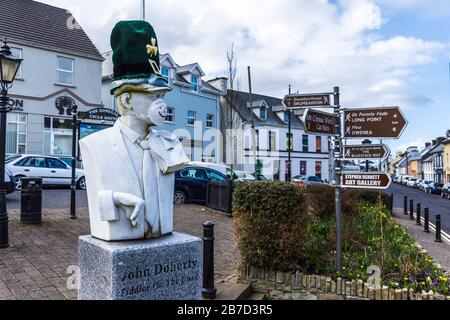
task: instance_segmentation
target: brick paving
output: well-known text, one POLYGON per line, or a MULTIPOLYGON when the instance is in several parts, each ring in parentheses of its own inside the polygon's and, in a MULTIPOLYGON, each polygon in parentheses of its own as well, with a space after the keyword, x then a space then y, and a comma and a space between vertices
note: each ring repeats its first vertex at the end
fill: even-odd
MULTIPOLYGON (((10 210, 10 221, 9 226, 10 248, 0 250, 0 300, 29 300, 33 299, 42 300, 55 300, 76 299, 76 291, 68 289, 67 283, 69 275, 67 271, 68 266, 77 266, 77 240, 80 235, 90 234, 89 222, 87 209, 77 209, 78 220, 69 220, 69 209, 44 209, 43 214, 43 223, 39 225, 25 225, 20 223, 20 214, 18 210, 10 210)), ((203 233, 202 223, 210 220, 216 222, 215 265, 215 276, 218 281, 233 274, 239 260, 239 253, 235 245, 232 219, 223 215, 208 212, 203 207, 194 205, 176 206, 174 216, 175 230, 201 237, 203 233)))

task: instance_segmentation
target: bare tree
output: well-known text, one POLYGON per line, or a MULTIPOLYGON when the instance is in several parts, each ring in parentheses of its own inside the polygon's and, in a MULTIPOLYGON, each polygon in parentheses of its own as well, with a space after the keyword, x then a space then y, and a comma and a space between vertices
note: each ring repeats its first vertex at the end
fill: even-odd
MULTIPOLYGON (((225 103, 221 103, 221 120, 224 136, 226 140, 224 144, 225 148, 225 162, 230 164, 232 171, 234 171, 235 159, 235 152, 234 147, 237 142, 238 132, 241 122, 238 112, 236 112, 238 92, 240 88, 240 82, 237 76, 237 62, 233 43, 226 52, 227 60, 227 70, 226 70, 228 81, 228 86, 229 90, 225 99, 225 103)), ((231 177, 235 177, 233 173, 231 177)))

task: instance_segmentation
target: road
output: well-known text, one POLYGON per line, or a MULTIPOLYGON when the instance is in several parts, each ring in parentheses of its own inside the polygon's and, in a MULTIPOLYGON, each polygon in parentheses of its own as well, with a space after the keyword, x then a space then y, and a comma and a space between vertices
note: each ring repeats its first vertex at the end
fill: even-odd
POLYGON ((409 211, 409 200, 412 199, 414 200, 414 211, 416 211, 416 204, 420 201, 422 210, 421 211, 423 217, 423 215, 425 206, 429 208, 430 218, 430 223, 435 223, 435 214, 441 214, 442 228, 445 232, 450 233, 450 200, 440 198, 440 195, 431 195, 413 188, 408 187, 404 186, 394 183, 392 183, 391 187, 385 191, 394 194, 394 207, 403 209, 404 205, 404 196, 408 196, 408 213, 409 211))
MULTIPOLYGON (((43 191, 42 207, 45 209, 49 209, 70 208, 70 188, 59 189, 53 188, 45 188, 43 191)), ((7 196, 7 209, 20 209, 21 205, 21 194, 18 190, 16 192, 7 196)), ((77 207, 82 208, 88 208, 87 196, 86 191, 77 190, 76 200, 77 207)))

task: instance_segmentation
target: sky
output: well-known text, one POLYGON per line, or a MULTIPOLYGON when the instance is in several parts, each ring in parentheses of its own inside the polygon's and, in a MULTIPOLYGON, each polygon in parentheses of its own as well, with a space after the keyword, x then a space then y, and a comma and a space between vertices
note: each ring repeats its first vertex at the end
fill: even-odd
MULTIPOLYGON (((226 76, 226 52, 233 44, 237 59, 240 90, 248 91, 247 66, 251 66, 253 92, 283 98, 291 84, 294 92, 307 93, 332 91, 335 86, 340 86, 342 106, 346 108, 358 107, 399 106, 410 123, 399 140, 386 140, 393 153, 412 145, 422 147, 425 143, 445 134, 450 127, 450 79, 449 75, 450 37, 450 1, 444 0, 239 0, 146 0, 146 17, 157 33, 161 52, 169 52, 179 65, 198 62, 206 74, 206 80, 219 76, 226 76)), ((45 3, 69 9, 102 53, 110 50, 109 37, 114 24, 121 20, 138 19, 142 17, 140 0, 38 0, 45 3)))

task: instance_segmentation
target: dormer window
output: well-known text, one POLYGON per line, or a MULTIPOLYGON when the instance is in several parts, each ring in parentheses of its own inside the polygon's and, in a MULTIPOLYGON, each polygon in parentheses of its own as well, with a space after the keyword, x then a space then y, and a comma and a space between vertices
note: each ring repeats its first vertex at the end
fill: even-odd
POLYGON ((284 114, 284 120, 285 122, 289 122, 289 111, 285 111, 284 114))
POLYGON ((260 112, 260 116, 259 116, 261 120, 266 120, 267 118, 267 108, 265 104, 262 104, 260 107, 259 114, 260 112))
POLYGON ((191 78, 191 86, 192 84, 191 90, 195 92, 198 92, 199 86, 199 77, 194 75, 192 75, 191 78))
POLYGON ((161 69, 161 73, 162 77, 166 79, 168 82, 170 78, 170 72, 169 68, 165 67, 162 67, 161 69))

